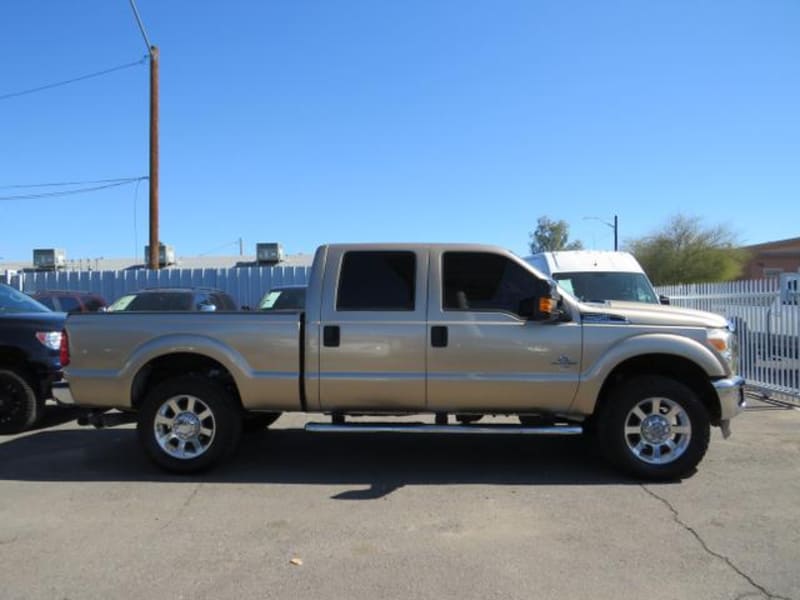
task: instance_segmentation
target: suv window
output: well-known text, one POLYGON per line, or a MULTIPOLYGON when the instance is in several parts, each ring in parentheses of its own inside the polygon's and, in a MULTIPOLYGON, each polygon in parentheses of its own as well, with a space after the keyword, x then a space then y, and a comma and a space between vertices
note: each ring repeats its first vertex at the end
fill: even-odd
POLYGON ((73 312, 81 312, 81 305, 76 297, 72 296, 61 295, 58 298, 60 304, 60 308, 62 312, 72 313, 73 312))
POLYGON ((49 296, 45 296, 37 298, 36 297, 37 301, 54 311, 56 310, 55 304, 53 298, 49 296))
POLYGON ((536 297, 537 278, 531 273, 515 262, 503 256, 489 253, 473 252, 446 252, 443 257, 443 310, 502 311, 520 315, 520 301, 536 297))
POLYGON ((99 298, 95 297, 90 297, 85 300, 85 304, 86 310, 92 312, 96 312, 104 306, 104 302, 102 302, 99 298))
POLYGON ((135 296, 126 306, 123 310, 138 311, 182 311, 191 310, 193 296, 191 293, 179 292, 147 292, 135 296))
POLYGON ((237 309, 236 303, 233 300, 228 294, 220 292, 221 293, 211 293, 211 300, 216 306, 218 310, 229 311, 236 311, 237 309))
POLYGON ((415 280, 416 258, 413 252, 403 251, 375 251, 361 252, 346 252, 343 260, 337 296, 337 310, 392 311, 413 311, 415 307, 415 280))

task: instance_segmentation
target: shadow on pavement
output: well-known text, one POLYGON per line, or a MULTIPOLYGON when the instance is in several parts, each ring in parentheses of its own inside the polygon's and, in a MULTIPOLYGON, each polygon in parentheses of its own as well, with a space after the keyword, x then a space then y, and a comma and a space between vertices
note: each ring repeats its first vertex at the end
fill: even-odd
POLYGON ((181 476, 163 472, 148 461, 138 443, 135 430, 126 428, 98 430, 54 430, 39 432, 5 441, 0 438, 0 480, 85 482, 106 481, 129 481, 365 485, 369 489, 344 492, 335 498, 349 500, 380 498, 405 485, 497 484, 506 485, 604 485, 637 482, 614 471, 597 456, 588 442, 580 437, 562 438, 532 438, 528 436, 488 436, 404 434, 312 434, 299 429, 280 429, 244 436, 238 455, 229 462, 206 473, 181 476))

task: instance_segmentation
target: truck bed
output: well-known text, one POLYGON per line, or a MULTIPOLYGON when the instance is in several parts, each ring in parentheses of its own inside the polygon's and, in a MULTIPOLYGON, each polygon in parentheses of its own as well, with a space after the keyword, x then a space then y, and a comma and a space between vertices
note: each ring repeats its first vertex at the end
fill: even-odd
POLYGON ((73 392, 84 405, 100 407, 131 406, 134 394, 135 376, 146 365, 156 365, 168 355, 173 362, 181 353, 200 353, 216 361, 233 375, 238 384, 242 405, 248 410, 300 410, 300 347, 301 315, 296 312, 265 313, 261 312, 221 313, 186 312, 180 313, 119 312, 113 313, 83 314, 70 316, 68 326, 71 345, 81 350, 72 354, 70 368, 73 392), (120 389, 130 390, 124 398, 120 398, 120 389))

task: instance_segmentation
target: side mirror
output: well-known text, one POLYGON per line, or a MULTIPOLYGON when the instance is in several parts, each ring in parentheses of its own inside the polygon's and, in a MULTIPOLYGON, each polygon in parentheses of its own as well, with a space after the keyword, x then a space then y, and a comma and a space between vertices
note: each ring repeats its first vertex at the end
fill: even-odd
POLYGON ((540 321, 550 321, 555 320, 561 317, 561 312, 559 305, 561 298, 557 290, 557 286, 553 281, 538 280, 535 289, 535 296, 520 301, 518 312, 520 316, 531 320, 540 321))
POLYGON ((670 299, 668 296, 664 295, 659 295, 659 303, 663 305, 670 305, 670 299))

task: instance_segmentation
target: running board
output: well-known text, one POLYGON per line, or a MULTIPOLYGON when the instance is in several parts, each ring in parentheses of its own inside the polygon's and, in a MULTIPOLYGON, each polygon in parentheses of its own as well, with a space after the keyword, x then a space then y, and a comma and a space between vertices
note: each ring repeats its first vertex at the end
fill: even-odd
POLYGON ((398 423, 372 423, 364 422, 341 424, 310 422, 305 425, 305 431, 324 433, 428 433, 451 434, 496 434, 519 435, 579 435, 583 433, 583 428, 579 425, 567 425, 536 427, 527 427, 519 425, 504 424, 484 425, 441 425, 410 423, 406 424, 398 423))

